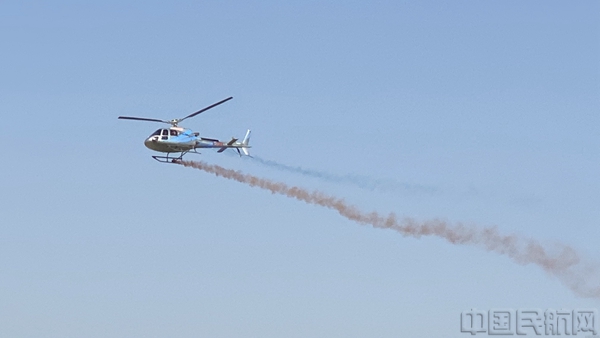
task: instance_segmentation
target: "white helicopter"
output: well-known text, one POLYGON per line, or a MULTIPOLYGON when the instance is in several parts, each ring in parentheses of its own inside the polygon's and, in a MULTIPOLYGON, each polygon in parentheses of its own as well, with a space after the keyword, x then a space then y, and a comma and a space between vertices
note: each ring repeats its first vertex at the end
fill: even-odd
POLYGON ((236 149, 240 156, 244 155, 249 156, 249 150, 250 130, 247 130, 246 134, 242 141, 238 143, 238 139, 233 137, 230 141, 226 142, 210 138, 200 137, 199 133, 188 129, 179 127, 178 123, 184 120, 195 116, 205 111, 215 107, 233 98, 229 97, 202 109, 183 118, 168 121, 159 119, 119 116, 118 119, 145 121, 167 123, 172 127, 159 129, 149 136, 144 142, 145 146, 150 149, 158 152, 167 153, 167 156, 151 156, 156 160, 162 163, 175 163, 183 158, 183 155, 191 152, 200 154, 196 149, 203 148, 220 148, 217 152, 221 153, 227 149, 236 149), (171 153, 179 153, 177 157, 170 156, 171 153))

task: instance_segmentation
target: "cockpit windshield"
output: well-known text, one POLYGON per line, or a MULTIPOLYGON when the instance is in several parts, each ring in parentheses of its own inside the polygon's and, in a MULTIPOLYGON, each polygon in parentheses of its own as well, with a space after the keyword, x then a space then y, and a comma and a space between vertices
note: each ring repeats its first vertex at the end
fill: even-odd
POLYGON ((151 137, 156 136, 160 136, 160 139, 163 140, 167 140, 170 138, 176 137, 179 135, 179 131, 171 129, 158 129, 151 135, 149 136, 151 137))

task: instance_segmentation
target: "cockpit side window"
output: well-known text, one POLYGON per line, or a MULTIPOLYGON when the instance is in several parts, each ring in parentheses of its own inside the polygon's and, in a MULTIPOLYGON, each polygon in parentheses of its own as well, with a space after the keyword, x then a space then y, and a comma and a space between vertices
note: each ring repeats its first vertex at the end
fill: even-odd
POLYGON ((164 136, 168 136, 168 130, 167 129, 163 129, 162 131, 162 135, 164 136))

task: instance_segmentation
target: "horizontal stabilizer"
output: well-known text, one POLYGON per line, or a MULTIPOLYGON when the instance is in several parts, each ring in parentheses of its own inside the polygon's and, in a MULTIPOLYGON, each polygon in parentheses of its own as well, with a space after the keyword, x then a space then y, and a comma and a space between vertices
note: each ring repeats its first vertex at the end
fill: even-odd
POLYGON ((229 146, 233 145, 237 140, 236 138, 232 138, 232 140, 227 143, 227 146, 222 147, 216 152, 220 153, 226 150, 228 147, 229 146))

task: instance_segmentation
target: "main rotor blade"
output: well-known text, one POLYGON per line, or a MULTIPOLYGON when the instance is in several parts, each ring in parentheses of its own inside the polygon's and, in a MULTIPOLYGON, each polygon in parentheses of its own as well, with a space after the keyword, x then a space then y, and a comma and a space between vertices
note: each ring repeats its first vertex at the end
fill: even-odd
POLYGON ((178 120, 180 122, 188 118, 193 117, 205 111, 215 107, 233 98, 234 97, 230 97, 213 104, 198 111, 183 118, 178 120))
POLYGON ((166 123, 171 123, 168 121, 166 121, 158 119, 145 118, 133 117, 123 116, 119 116, 118 119, 136 120, 141 121, 159 122, 166 123))

